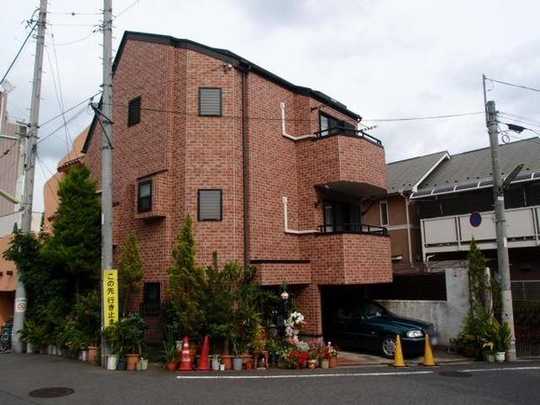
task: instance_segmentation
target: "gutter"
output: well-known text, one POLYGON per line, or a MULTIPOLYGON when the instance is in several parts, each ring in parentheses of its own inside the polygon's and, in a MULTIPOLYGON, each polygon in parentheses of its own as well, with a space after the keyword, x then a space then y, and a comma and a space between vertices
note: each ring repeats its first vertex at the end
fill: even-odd
POLYGON ((282 136, 283 136, 291 140, 296 141, 302 140, 305 139, 314 138, 317 136, 314 134, 309 134, 296 136, 290 135, 286 132, 286 112, 285 114, 286 104, 283 102, 280 103, 281 112, 282 132, 282 136))
POLYGON ((405 203, 406 215, 407 231, 408 253, 409 259, 409 263, 411 266, 413 265, 412 250, 411 232, 411 228, 409 210, 409 201, 407 197, 404 193, 400 193, 401 195, 404 199, 405 203))

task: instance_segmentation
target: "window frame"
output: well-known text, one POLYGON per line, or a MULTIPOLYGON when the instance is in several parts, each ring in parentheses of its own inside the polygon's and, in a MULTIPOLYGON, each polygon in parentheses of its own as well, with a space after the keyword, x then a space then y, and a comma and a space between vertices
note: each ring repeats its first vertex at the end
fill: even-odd
MULTIPOLYGON (((127 126, 128 128, 136 125, 140 123, 141 121, 141 113, 142 97, 138 96, 133 98, 128 102, 128 109, 127 126), (134 103, 138 103, 138 109, 136 113, 136 118, 132 118, 132 110, 134 103)), ((133 112, 134 115, 135 113, 135 112, 133 112)))
POLYGON ((383 200, 379 202, 379 212, 380 222, 381 226, 389 226, 390 224, 389 209, 389 205, 387 200, 383 200), (386 207, 384 211, 386 218, 386 224, 383 220, 383 210, 382 206, 384 205, 386 207))
POLYGON ((140 213, 144 213, 152 211, 153 205, 153 183, 152 179, 146 179, 139 181, 137 187, 137 212, 140 213), (141 197, 141 187, 146 184, 150 184, 150 194, 149 196, 141 197), (141 205, 141 198, 148 198, 149 200, 149 204, 148 208, 142 208, 141 205))
POLYGON ((198 189, 197 194, 197 218, 198 222, 219 222, 223 220, 223 189, 213 188, 210 189, 207 188, 203 189, 198 189), (205 192, 206 191, 219 191, 220 198, 219 202, 220 206, 220 212, 219 219, 214 218, 206 219, 201 219, 201 204, 200 206, 201 198, 201 192, 205 192))
POLYGON ((198 115, 202 117, 222 117, 223 115, 223 89, 220 87, 199 87, 198 90, 198 115), (201 104, 202 96, 201 98, 202 92, 202 91, 206 90, 219 90, 219 98, 220 102, 219 107, 219 113, 217 114, 204 114, 202 113, 201 104))

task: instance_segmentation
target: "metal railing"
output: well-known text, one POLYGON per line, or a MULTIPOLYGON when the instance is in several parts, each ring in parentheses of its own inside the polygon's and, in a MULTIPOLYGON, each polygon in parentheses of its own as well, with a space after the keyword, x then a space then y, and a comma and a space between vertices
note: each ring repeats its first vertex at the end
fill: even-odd
POLYGON ((379 226, 359 223, 343 223, 339 224, 334 224, 336 225, 328 224, 318 226, 320 234, 366 234, 382 236, 388 236, 388 232, 387 228, 379 226))
POLYGON ((383 146, 381 140, 370 135, 363 130, 358 130, 342 126, 338 126, 315 132, 316 139, 324 138, 329 136, 342 135, 364 139, 379 146, 383 146))

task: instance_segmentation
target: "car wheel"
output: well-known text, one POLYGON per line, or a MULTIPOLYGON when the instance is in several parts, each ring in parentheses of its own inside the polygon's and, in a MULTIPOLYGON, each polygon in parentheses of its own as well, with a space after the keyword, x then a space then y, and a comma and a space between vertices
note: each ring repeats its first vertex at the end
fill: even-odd
POLYGON ((392 358, 394 357, 396 344, 395 341, 395 337, 389 335, 384 337, 381 343, 381 351, 384 356, 388 358, 392 358))

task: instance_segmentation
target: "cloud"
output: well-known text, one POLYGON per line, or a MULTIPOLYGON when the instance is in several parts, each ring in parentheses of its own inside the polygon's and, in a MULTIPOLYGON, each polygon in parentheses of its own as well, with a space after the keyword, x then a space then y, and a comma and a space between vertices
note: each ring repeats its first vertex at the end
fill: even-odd
MULTIPOLYGON (((384 0, 376 1, 354 0, 327 1, 305 0, 290 1, 284 0, 204 0, 181 2, 174 0, 141 0, 115 19, 115 47, 124 30, 152 32, 190 39, 210 45, 228 49, 295 83, 318 89, 341 101, 367 119, 456 113, 482 110, 481 75, 540 87, 540 39, 536 28, 540 4, 533 0, 510 2, 499 0, 437 2, 425 0, 384 0)), ((56 0, 51 2, 47 42, 51 65, 45 58, 41 113, 41 122, 59 113, 59 106, 54 88, 53 72, 58 69, 65 106, 71 106, 97 91, 101 82, 101 33, 89 35, 100 19, 99 15, 65 15, 58 12, 98 13, 103 3, 99 0, 80 2, 56 0), (51 32, 55 38, 58 67, 55 62, 51 32)), ((483 117, 479 115, 447 120, 382 123, 372 133, 384 141, 388 160, 394 160, 447 149, 452 153, 488 145, 488 140, 483 117)), ((26 34, 22 21, 33 13, 36 2, 14 2, 3 9, 3 21, 0 30, 3 40, 3 51, 0 57, 0 71, 6 68, 26 34)), ((29 44, 8 79, 17 87, 10 95, 9 111, 14 117, 28 117, 33 62, 34 44, 29 44)), ((490 86, 489 96, 496 99, 499 110, 524 116, 540 122, 539 94, 495 84, 490 86)), ((51 171, 66 151, 66 134, 60 131, 39 145, 40 155, 51 171)), ((72 138, 90 122, 90 114, 83 113, 69 124, 69 134, 72 138)), ((35 204, 38 209, 42 207, 43 175, 36 180, 35 204)), ((134 0, 115 0, 113 13, 118 14, 132 4, 134 0)), ((39 130, 43 138, 62 123, 56 121, 39 130)))

